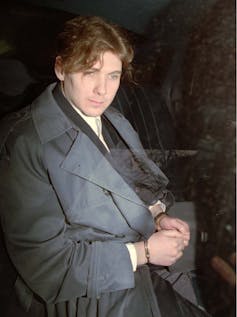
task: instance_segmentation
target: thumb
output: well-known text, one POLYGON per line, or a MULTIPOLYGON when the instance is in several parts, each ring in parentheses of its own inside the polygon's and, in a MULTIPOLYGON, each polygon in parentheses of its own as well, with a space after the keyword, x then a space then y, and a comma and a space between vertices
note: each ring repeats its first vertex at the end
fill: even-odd
POLYGON ((183 234, 177 230, 171 229, 173 230, 164 230, 160 231, 167 237, 174 238, 182 238, 183 236, 183 234))

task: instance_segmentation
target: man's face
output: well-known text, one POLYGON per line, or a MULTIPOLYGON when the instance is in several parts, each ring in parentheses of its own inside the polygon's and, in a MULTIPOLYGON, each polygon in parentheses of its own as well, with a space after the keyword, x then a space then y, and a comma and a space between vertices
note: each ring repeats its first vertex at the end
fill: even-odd
POLYGON ((56 61, 55 70, 57 76, 60 81, 63 81, 63 86, 64 94, 68 101, 75 106, 86 115, 94 117, 101 115, 111 103, 119 87, 122 70, 122 63, 118 56, 110 52, 105 52, 98 61, 94 64, 92 68, 82 72, 82 71, 71 73, 64 73, 62 70, 61 64, 56 61))

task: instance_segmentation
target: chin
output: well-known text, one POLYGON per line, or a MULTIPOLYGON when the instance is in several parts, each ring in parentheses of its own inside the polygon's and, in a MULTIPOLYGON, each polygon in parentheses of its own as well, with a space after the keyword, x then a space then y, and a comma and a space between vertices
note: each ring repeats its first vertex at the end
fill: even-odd
POLYGON ((89 112, 84 112, 84 116, 85 115, 89 117, 97 117, 102 115, 104 111, 93 111, 89 112))
POLYGON ((107 108, 108 107, 101 109, 94 109, 90 111, 85 115, 89 116, 96 117, 98 116, 101 116, 107 108))

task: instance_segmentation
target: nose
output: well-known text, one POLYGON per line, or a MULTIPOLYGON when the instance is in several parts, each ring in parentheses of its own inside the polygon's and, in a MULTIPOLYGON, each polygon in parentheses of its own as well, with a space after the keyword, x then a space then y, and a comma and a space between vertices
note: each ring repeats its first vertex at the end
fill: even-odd
POLYGON ((96 94, 101 96, 106 94, 107 90, 107 82, 106 78, 103 78, 101 77, 97 79, 94 89, 94 91, 96 94))

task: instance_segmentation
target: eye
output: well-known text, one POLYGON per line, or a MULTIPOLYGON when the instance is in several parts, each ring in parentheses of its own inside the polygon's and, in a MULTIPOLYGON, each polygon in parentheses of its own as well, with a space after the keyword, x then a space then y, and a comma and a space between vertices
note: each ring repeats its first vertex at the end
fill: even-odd
POLYGON ((111 74, 109 75, 110 79, 115 80, 119 80, 121 76, 121 74, 115 73, 116 74, 111 74))

